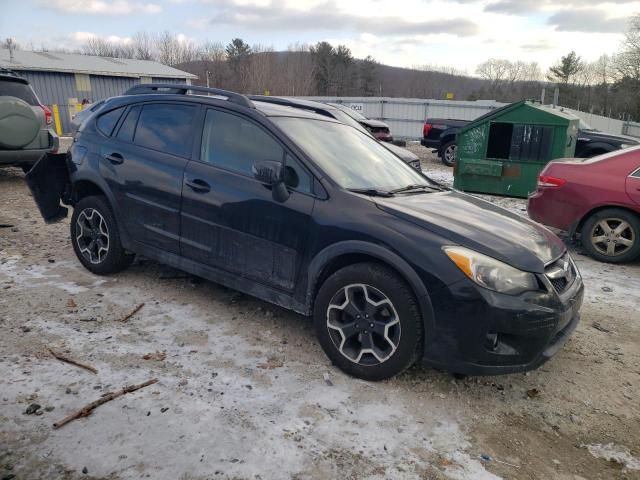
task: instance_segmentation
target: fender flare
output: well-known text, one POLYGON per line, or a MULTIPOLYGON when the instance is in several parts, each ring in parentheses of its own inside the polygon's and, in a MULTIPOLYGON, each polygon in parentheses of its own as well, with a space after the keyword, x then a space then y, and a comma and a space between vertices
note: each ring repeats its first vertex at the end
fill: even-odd
POLYGON ((104 194, 117 222, 121 241, 124 247, 127 248, 130 244, 130 238, 121 220, 120 209, 116 201, 112 192, 103 178, 99 175, 95 174, 91 171, 82 171, 82 173, 76 171, 72 182, 72 194, 75 198, 76 190, 76 185, 81 182, 87 182, 96 185, 102 192, 104 194))
POLYGON ((318 289, 317 281, 322 271, 333 259, 346 254, 364 254, 375 258, 397 270, 412 289, 418 302, 424 327, 424 343, 426 347, 429 333, 434 331, 435 326, 433 309, 430 296, 423 282, 413 268, 402 257, 382 246, 364 241, 350 240, 336 243, 329 246, 320 251, 313 259, 309 265, 307 275, 307 282, 306 303, 310 312, 313 313, 314 294, 318 289))

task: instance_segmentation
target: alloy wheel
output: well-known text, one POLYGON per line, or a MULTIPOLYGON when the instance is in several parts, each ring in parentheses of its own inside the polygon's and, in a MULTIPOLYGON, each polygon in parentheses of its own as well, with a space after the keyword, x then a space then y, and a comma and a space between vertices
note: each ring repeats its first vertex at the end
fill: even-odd
POLYGON ((385 362, 393 355, 399 345, 401 332, 399 316, 392 302, 379 290, 371 286, 363 284, 352 284, 342 288, 333 296, 327 310, 327 326, 331 340, 340 353, 350 361, 363 366, 374 366, 385 362))
POLYGON ((103 262, 109 250, 109 231, 104 217, 96 210, 92 208, 85 208, 79 215, 76 221, 76 241, 80 252, 86 260, 93 264, 99 264, 103 262))
POLYGON ((448 164, 452 164, 455 163, 456 159, 457 145, 453 144, 451 145, 445 149, 444 154, 445 160, 448 164))
POLYGON ((628 222, 619 218, 607 218, 601 220, 592 227, 591 234, 591 242, 595 249, 602 254, 613 257, 625 254, 628 250, 634 246, 636 239, 636 235, 634 230, 628 222))

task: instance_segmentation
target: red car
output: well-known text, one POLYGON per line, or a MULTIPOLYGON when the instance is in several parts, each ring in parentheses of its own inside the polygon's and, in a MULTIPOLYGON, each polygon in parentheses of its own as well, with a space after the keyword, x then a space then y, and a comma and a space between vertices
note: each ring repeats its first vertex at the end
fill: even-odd
POLYGON ((614 263, 628 262, 640 257, 640 147, 634 147, 587 159, 568 159, 554 161, 548 164, 540 174, 537 191, 529 197, 528 206, 529 216, 536 221, 569 232, 571 238, 578 233, 584 247, 591 256, 599 260, 614 263))

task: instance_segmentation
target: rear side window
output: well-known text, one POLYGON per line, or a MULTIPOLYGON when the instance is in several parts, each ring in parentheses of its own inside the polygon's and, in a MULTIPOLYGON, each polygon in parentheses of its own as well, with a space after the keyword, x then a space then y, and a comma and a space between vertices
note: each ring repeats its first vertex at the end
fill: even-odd
POLYGON ((631 174, 631 176, 636 178, 640 178, 640 168, 638 169, 631 174))
POLYGON ((10 96, 19 98, 32 106, 38 106, 39 102, 35 94, 29 85, 18 82, 0 80, 0 96, 10 96))
POLYGON ((151 104, 143 106, 135 133, 134 143, 140 146, 180 156, 187 157, 191 150, 191 132, 196 110, 196 106, 177 104, 151 104))
POLYGON ((125 108, 126 107, 122 107, 105 113, 99 116, 96 123, 98 130, 102 133, 107 136, 111 136, 113 130, 117 123, 125 108))
POLYGON ((130 109, 125 118, 116 136, 120 140, 131 142, 133 141, 136 126, 141 109, 141 106, 135 106, 130 109))
POLYGON ((284 149, 278 142, 255 123, 236 115, 215 110, 208 110, 205 121, 201 149, 201 161, 223 168, 239 172, 248 176, 252 176, 252 166, 257 161, 269 160, 282 162, 284 154, 284 149))

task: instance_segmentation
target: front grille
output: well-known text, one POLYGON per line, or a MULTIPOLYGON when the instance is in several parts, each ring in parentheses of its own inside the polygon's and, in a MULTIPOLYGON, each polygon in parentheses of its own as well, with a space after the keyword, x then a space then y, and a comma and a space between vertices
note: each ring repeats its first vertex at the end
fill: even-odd
POLYGON ((561 294, 567 290, 573 283, 577 276, 575 267, 568 253, 566 253, 561 258, 548 266, 545 270, 545 274, 555 291, 559 294, 561 294))

